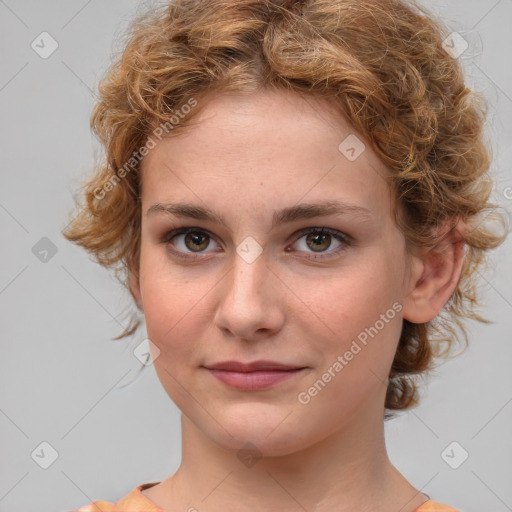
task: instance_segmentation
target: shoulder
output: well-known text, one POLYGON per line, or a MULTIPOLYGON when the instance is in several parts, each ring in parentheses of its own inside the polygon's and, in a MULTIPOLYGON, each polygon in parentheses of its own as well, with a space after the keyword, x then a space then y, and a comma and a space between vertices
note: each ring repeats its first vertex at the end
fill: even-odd
POLYGON ((116 504, 100 500, 96 500, 92 504, 86 505, 73 512, 114 512, 116 508, 116 504))
POLYGON ((416 509, 415 512, 463 512, 459 510, 452 507, 448 505, 431 500, 429 500, 416 509))
POLYGON ((99 500, 93 502, 80 508, 73 512, 124 512, 128 510, 131 512, 164 512, 160 508, 150 501, 147 497, 143 495, 141 491, 155 485, 160 482, 154 482, 140 485, 134 489, 127 495, 119 500, 115 503, 99 500))

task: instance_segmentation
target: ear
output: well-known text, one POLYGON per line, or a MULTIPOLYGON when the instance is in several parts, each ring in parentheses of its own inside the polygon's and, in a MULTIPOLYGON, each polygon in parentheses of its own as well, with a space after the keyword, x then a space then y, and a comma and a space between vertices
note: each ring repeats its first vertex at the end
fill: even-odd
POLYGON ((137 306, 140 311, 143 311, 143 305, 142 298, 140 290, 140 283, 138 274, 133 272, 129 269, 128 274, 129 291, 137 306))
POLYGON ((410 256, 414 259, 408 293, 404 299, 403 308, 403 318, 413 323, 426 323, 435 318, 454 292, 460 280, 464 259, 464 242, 460 234, 463 225, 459 223, 451 229, 444 226, 444 235, 434 247, 422 249, 418 255, 410 256))

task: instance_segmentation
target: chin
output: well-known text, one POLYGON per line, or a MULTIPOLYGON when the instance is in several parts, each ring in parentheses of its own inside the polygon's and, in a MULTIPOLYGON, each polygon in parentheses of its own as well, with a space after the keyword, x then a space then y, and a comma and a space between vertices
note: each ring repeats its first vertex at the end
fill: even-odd
POLYGON ((235 454, 240 458, 247 457, 257 459, 262 457, 276 457, 289 455, 305 448, 314 442, 309 439, 303 428, 291 421, 287 424, 288 420, 282 421, 286 414, 278 416, 270 415, 260 418, 256 415, 247 415, 247 421, 218 421, 224 426, 225 430, 217 424, 208 426, 201 429, 208 438, 220 447, 235 454))

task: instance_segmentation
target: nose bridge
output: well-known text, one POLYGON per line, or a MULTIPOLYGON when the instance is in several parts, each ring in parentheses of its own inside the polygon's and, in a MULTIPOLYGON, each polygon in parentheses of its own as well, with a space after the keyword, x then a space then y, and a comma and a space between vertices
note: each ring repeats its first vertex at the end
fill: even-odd
POLYGON ((263 288, 267 278, 266 273, 271 271, 267 268, 266 255, 263 246, 253 237, 249 235, 244 237, 236 247, 236 253, 233 260, 233 267, 230 282, 231 289, 230 292, 236 298, 250 301, 262 296, 264 292, 263 288))
POLYGON ((275 277, 261 252, 255 259, 243 257, 245 253, 239 254, 237 250, 231 270, 222 289, 222 295, 219 302, 216 318, 216 322, 219 328, 228 330, 237 337, 249 339, 257 332, 263 330, 276 330, 283 318, 275 295, 275 291, 272 281, 275 277))
POLYGON ((238 249, 234 260, 228 287, 225 297, 235 301, 241 306, 250 306, 253 308, 259 307, 259 303, 265 294, 265 288, 268 284, 268 277, 266 274, 270 271, 262 254, 257 257, 253 261, 244 259, 244 257, 239 254, 238 249))

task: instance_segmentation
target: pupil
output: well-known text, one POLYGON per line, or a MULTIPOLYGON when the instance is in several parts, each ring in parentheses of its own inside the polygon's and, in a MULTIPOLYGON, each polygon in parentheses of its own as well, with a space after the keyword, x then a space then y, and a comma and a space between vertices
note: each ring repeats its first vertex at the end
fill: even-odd
MULTIPOLYGON (((314 243, 315 247, 317 248, 324 243, 326 238, 330 236, 331 235, 325 234, 314 234, 309 236, 311 241, 311 237, 315 240, 314 243)), ((328 243, 326 247, 323 247, 323 249, 326 249, 329 245, 328 243)))
MULTIPOLYGON (((200 240, 207 238, 200 234, 192 234, 190 232, 186 238, 186 241, 192 241, 192 244, 196 246, 197 249, 197 246, 205 245, 204 242, 201 244, 200 240)), ((200 249, 204 249, 206 247, 200 247, 200 249)), ((193 250, 195 250, 191 247, 188 247, 193 250)))

